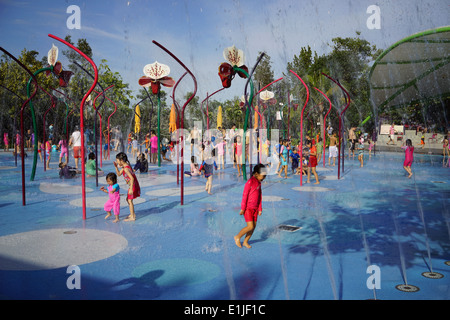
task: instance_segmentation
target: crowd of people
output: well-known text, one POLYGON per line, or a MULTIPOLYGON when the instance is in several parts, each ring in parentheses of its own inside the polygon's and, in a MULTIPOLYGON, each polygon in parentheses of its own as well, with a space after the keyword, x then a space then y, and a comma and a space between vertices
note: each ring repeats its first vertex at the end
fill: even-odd
MULTIPOLYGON (((330 124, 327 128, 325 142, 320 134, 311 137, 307 132, 302 142, 289 139, 280 139, 273 145, 265 134, 250 130, 244 137, 243 129, 237 129, 234 124, 229 130, 219 128, 203 134, 195 125, 185 139, 185 147, 190 146, 190 169, 183 173, 188 177, 205 176, 205 192, 212 194, 214 170, 224 170, 227 164, 235 170, 238 178, 244 175, 243 166, 249 163, 254 167, 250 179, 245 183, 240 214, 244 216, 247 225, 234 238, 237 246, 250 248, 249 240, 256 226, 257 219, 261 214, 261 183, 269 172, 276 173, 279 178, 286 179, 297 175, 306 177, 306 183, 311 183, 311 175, 315 180, 314 184, 320 184, 316 168, 319 163, 325 162, 324 152, 328 147, 328 167, 335 166, 341 144, 347 144, 348 148, 347 156, 352 159, 357 155, 360 167, 364 167, 364 155, 367 143, 368 154, 370 159, 377 139, 376 130, 372 136, 359 132, 357 127, 350 127, 345 138, 340 139, 330 124), (239 239, 245 236, 242 245, 239 239), (258 162, 253 166, 254 159, 258 162)), ((117 153, 113 162, 115 171, 106 174, 107 187, 101 187, 100 190, 108 194, 109 198, 104 206, 107 220, 114 213, 114 222, 120 221, 120 188, 118 177, 123 176, 128 187, 126 200, 131 214, 123 221, 134 221, 136 217, 133 200, 140 196, 140 188, 136 173, 146 173, 149 169, 149 164, 157 164, 158 146, 164 161, 176 161, 176 138, 159 140, 154 130, 145 135, 141 143, 138 136, 131 132, 128 134, 126 151, 117 153), (136 160, 133 167, 128 159, 128 154, 136 160)), ((74 179, 81 173, 80 164, 82 146, 80 128, 76 126, 68 141, 64 135, 55 140, 52 130, 46 142, 38 141, 38 152, 41 160, 45 152, 45 169, 51 169, 50 162, 53 151, 59 150, 59 178, 74 179), (69 166, 69 147, 72 147, 75 167, 69 166)), ((85 172, 88 177, 105 176, 103 170, 97 167, 96 155, 90 147, 88 133, 85 132, 85 172)), ((408 178, 413 176, 412 166, 414 155, 414 146, 409 138, 401 144, 405 154, 403 166, 408 178)), ((110 139, 111 131, 105 130, 103 134, 106 142, 103 146, 104 157, 106 161, 110 150, 118 151, 122 139, 110 139)), ((450 159, 449 140, 445 135, 442 142, 444 159, 450 159)), ((28 129, 26 136, 26 151, 34 147, 34 134, 28 129)), ((17 131, 14 152, 20 152, 21 137, 17 131)), ((395 144, 393 124, 389 132, 389 142, 395 144)), ((5 151, 10 149, 8 133, 4 133, 5 151)))

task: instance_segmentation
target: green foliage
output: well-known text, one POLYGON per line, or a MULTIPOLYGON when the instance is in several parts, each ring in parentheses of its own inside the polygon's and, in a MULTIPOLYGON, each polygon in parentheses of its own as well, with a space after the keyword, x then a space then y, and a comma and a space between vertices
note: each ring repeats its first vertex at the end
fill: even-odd
MULTIPOLYGON (((265 54, 255 70, 253 77, 255 83, 258 83, 261 88, 267 85, 273 81, 275 80, 274 77, 274 73, 271 67, 270 55, 265 54)), ((258 58, 262 53, 263 52, 258 52, 258 58)))
MULTIPOLYGON (((290 133, 293 138, 299 139, 299 133, 301 112, 306 96, 306 91, 303 86, 289 70, 296 72, 307 83, 310 93, 310 101, 305 111, 304 125, 316 132, 322 131, 324 126, 330 123, 334 128, 338 128, 338 113, 346 103, 344 96, 339 87, 321 74, 325 73, 340 81, 350 94, 352 103, 345 115, 345 127, 357 126, 369 115, 373 112, 370 102, 370 90, 368 76, 370 65, 382 51, 360 37, 358 31, 355 37, 337 37, 332 39, 331 49, 328 54, 320 56, 308 46, 300 48, 299 52, 287 63, 283 81, 276 82, 268 89, 275 93, 276 103, 268 107, 264 114, 267 123, 273 128, 287 129, 288 116, 290 120, 290 133), (318 88, 332 100, 333 107, 324 125, 324 116, 329 108, 328 101, 314 87, 318 88), (275 115, 278 110, 283 110, 283 122, 275 121, 275 115), (290 114, 286 99, 291 93, 294 99, 291 103, 290 114), (294 111, 293 104, 298 104, 298 109, 294 111)), ((134 110, 137 103, 149 95, 151 99, 147 99, 140 103, 141 115, 141 136, 157 127, 157 113, 158 101, 157 96, 142 88, 134 97, 128 84, 123 81, 121 74, 111 69, 106 59, 102 59, 98 65, 98 84, 94 90, 99 91, 113 85, 105 94, 117 105, 117 111, 111 119, 111 127, 120 126, 125 134, 134 129, 134 110)), ((47 124, 53 124, 57 134, 62 134, 66 116, 66 104, 75 111, 68 121, 69 131, 79 122, 80 103, 88 89, 92 84, 92 78, 76 64, 93 74, 92 68, 86 60, 73 50, 63 47, 62 53, 69 61, 69 65, 63 65, 63 70, 70 70, 74 73, 67 88, 58 88, 58 78, 42 73, 38 75, 39 85, 50 93, 55 88, 64 94, 58 96, 56 107, 47 114, 47 124)), ((0 99, 1 108, 0 117, 0 130, 12 133, 18 126, 18 111, 27 97, 26 85, 30 78, 29 74, 4 54, 0 59, 0 99)), ((240 106, 239 97, 223 101, 219 95, 208 101, 209 120, 210 128, 216 128, 218 107, 222 106, 223 128, 229 128, 234 124, 239 128, 243 128, 245 115, 240 106)), ((396 122, 407 121, 425 122, 431 116, 439 118, 442 108, 440 102, 435 101, 426 105, 411 105, 402 112, 395 110, 382 110, 379 114, 396 122)), ((195 121, 201 121, 206 129, 206 100, 201 104, 203 98, 196 96, 187 106, 185 112, 185 128, 189 129, 193 127, 195 121)), ((253 79, 256 91, 275 80, 270 56, 266 54, 254 72, 253 79)), ((47 66, 47 58, 39 55, 38 51, 24 49, 18 57, 33 73, 47 66)), ((169 92, 161 91, 161 135, 168 138, 169 117, 172 103, 169 92)), ((38 128, 42 128, 44 112, 50 108, 50 98, 40 90, 33 100, 35 108, 38 128)), ((100 111, 105 129, 108 117, 114 110, 114 104, 105 99, 100 111)), ((85 125, 92 128, 94 123, 94 108, 87 103, 84 108, 85 114, 85 125)), ((93 51, 86 39, 79 38, 75 46, 92 58, 93 51)), ((25 130, 31 127, 31 118, 28 106, 25 110, 25 130)), ((365 130, 370 132, 374 125, 372 117, 365 125, 365 130)), ((192 93, 188 92, 181 99, 180 108, 192 93)), ((75 44, 69 35, 64 40, 75 44)), ((99 94, 94 92, 90 95, 92 100, 99 94)), ((100 105, 102 98, 97 98, 96 106, 100 105)), ((261 103, 255 98, 254 104, 261 103)))

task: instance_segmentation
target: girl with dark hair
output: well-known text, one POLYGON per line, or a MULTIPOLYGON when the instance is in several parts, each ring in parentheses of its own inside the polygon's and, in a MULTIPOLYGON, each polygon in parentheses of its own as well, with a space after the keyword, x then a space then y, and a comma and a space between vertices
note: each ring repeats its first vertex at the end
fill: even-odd
POLYGON ((412 145, 412 141, 409 139, 407 139, 405 143, 406 143, 406 146, 402 146, 402 150, 403 148, 405 151, 405 159, 403 165, 404 170, 409 174, 407 178, 411 178, 412 174, 411 165, 412 167, 413 157, 414 148, 412 145))
POLYGON ((123 152, 121 152, 116 155, 116 160, 117 161, 113 162, 118 176, 124 175, 123 176, 129 187, 127 195, 127 202, 129 205, 130 211, 130 215, 123 221, 135 221, 136 217, 134 209, 133 199, 139 198, 140 194, 140 186, 135 174, 134 173, 126 154, 123 152))
POLYGON ((109 200, 104 204, 104 209, 107 213, 105 219, 108 219, 111 215, 111 210, 114 210, 115 219, 113 222, 115 223, 119 221, 120 207, 120 188, 117 182, 117 175, 111 172, 106 175, 106 180, 108 184, 108 188, 102 187, 99 189, 109 194, 109 200))
POLYGON ((255 229, 258 216, 260 216, 262 212, 262 199, 261 182, 266 178, 266 170, 264 164, 257 164, 253 169, 252 177, 245 183, 241 205, 240 215, 244 215, 247 226, 241 229, 241 230, 234 238, 236 245, 241 248, 243 244, 247 248, 252 248, 248 243, 255 229), (245 235, 244 241, 241 246, 240 238, 245 235))

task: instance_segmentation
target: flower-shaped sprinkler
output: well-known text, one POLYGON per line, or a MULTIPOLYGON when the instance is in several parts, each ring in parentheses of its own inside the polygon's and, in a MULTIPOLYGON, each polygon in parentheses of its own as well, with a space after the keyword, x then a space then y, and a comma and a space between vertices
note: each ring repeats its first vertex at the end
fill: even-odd
POLYGON ((173 87, 175 83, 174 79, 168 76, 170 73, 170 69, 167 65, 159 63, 157 61, 151 64, 148 64, 144 67, 143 71, 145 75, 139 79, 139 85, 145 88, 150 86, 153 94, 158 94, 157 128, 158 144, 158 167, 162 166, 161 165, 161 149, 160 144, 161 140, 160 129, 160 119, 161 109, 160 92, 161 84, 166 87, 173 87))

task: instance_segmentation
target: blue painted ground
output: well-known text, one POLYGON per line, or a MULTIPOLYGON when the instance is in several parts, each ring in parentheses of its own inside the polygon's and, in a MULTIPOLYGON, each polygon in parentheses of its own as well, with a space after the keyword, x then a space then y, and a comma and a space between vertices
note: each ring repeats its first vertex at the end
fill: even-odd
MULTIPOLYGON (((212 196, 204 192, 205 178, 185 178, 185 204, 181 206, 176 177, 175 165, 165 161, 160 169, 151 165, 149 174, 137 174, 142 187, 142 197, 136 205, 137 221, 131 222, 105 220, 103 208, 108 196, 97 189, 106 184, 104 177, 99 178, 99 187, 95 186, 95 178, 87 178, 87 220, 82 220, 80 179, 60 180, 56 169, 45 171, 39 162, 35 181, 30 182, 31 158, 26 159, 26 206, 22 206, 20 160, 17 169, 11 154, 0 153, 0 299, 117 299, 206 300, 213 299, 264 300, 363 299, 404 300, 450 299, 450 266, 444 263, 450 260, 450 168, 442 166, 442 156, 416 154, 413 166, 414 176, 408 180, 402 168, 404 154, 383 152, 366 159, 365 167, 360 168, 357 160, 345 159, 345 171, 337 181, 337 167, 318 166, 320 185, 304 184, 300 187, 299 177, 290 175, 287 180, 271 175, 263 183, 263 212, 251 241, 252 249, 237 248, 232 237, 246 224, 238 213, 244 184, 231 165, 214 175, 212 196), (82 289, 68 289, 67 280, 72 274, 67 272, 68 265, 78 265, 82 289), (395 287, 405 283, 419 287, 418 292, 402 292, 395 287), (431 271, 442 274, 442 279, 427 279, 421 273, 431 271), (276 228, 281 224, 301 227, 299 231, 289 232, 276 228), (380 289, 368 289, 367 281, 372 274, 377 285, 380 289), (367 273, 369 264, 378 267, 379 272, 367 273)), ((104 161, 103 171, 113 171, 112 161, 104 161)), ((129 208, 123 204, 121 218, 129 214, 129 208)), ((125 188, 125 181, 120 176, 119 184, 125 188)), ((51 167, 57 168, 57 162, 52 160, 51 167)))

